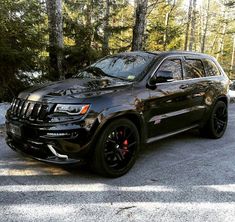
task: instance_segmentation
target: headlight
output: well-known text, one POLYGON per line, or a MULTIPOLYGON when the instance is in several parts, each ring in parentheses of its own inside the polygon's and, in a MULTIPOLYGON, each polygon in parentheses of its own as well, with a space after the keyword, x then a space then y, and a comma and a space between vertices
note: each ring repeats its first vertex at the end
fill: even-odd
POLYGON ((89 109, 90 105, 85 104, 87 105, 81 104, 83 105, 69 104, 58 104, 55 108, 54 113, 66 113, 70 115, 83 115, 87 113, 89 109))

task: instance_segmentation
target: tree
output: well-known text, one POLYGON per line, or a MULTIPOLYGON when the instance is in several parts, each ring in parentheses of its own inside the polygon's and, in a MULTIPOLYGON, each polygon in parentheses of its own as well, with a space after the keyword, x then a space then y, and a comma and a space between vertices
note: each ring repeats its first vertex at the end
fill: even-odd
POLYGON ((192 18, 192 0, 189 0, 188 14, 186 27, 185 38, 184 50, 187 50, 188 49, 188 45, 189 31, 190 26, 192 18))
POLYGON ((209 18, 210 10, 210 4, 211 0, 207 0, 206 16, 205 22, 205 26, 203 32, 201 47, 201 51, 203 54, 205 50, 206 38, 207 33, 208 29, 209 18))
POLYGON ((132 51, 141 50, 143 47, 143 40, 145 28, 146 22, 146 16, 147 12, 148 0, 136 0, 135 19, 135 23, 133 28, 132 47, 132 51))
MULTIPOLYGON (((186 0, 83 0, 63 0, 63 8, 61 0, 35 0, 25 1, 0 0, 0 99, 12 96, 27 85, 32 84, 31 77, 34 73, 52 80, 62 79, 64 74, 72 74, 105 55, 131 50, 147 50, 152 51, 175 50, 191 50, 204 52, 215 56, 227 72, 234 71, 234 46, 233 41, 235 30, 234 0, 208 0, 204 1, 188 0, 188 8, 185 7, 186 0)), ((36 76, 35 81, 41 80, 36 76)))
POLYGON ((63 25, 62 4, 62 0, 46 0, 47 8, 48 19, 49 33, 49 50, 50 70, 49 68, 50 73, 50 77, 55 80, 60 78, 63 79, 64 77, 62 66, 63 58, 63 46, 64 48, 63 39, 63 25))
POLYGON ((171 0, 168 0, 168 5, 172 5, 170 6, 170 10, 166 13, 165 18, 165 25, 164 40, 163 38, 164 43, 163 48, 165 52, 167 46, 168 40, 169 23, 170 21, 171 15, 176 5, 176 0, 172 0, 174 1, 172 3, 171 0))
POLYGON ((221 20, 222 26, 222 32, 220 33, 220 37, 218 43, 218 50, 216 54, 216 59, 219 60, 219 57, 222 56, 223 56, 224 50, 224 42, 226 33, 228 26, 227 11, 227 10, 224 6, 223 13, 223 19, 221 20))
POLYGON ((102 52, 102 53, 105 57, 105 55, 109 54, 109 43, 110 29, 109 25, 110 11, 110 0, 105 0, 106 5, 105 5, 106 7, 104 19, 103 23, 104 28, 103 29, 104 33, 103 37, 102 52))
POLYGON ((44 28, 45 20, 44 5, 37 0, 25 1, 19 1, 15 2, 10 0, 1 0, 0 23, 0 101, 2 100, 9 101, 13 97, 17 95, 19 91, 20 91, 30 84, 28 73, 42 71, 43 67, 40 67, 41 59, 41 55, 45 48, 46 47, 44 39, 45 32, 44 28))
POLYGON ((196 2, 198 1, 194 0, 193 1, 192 12, 191 27, 190 35, 189 46, 189 50, 192 51, 193 49, 193 47, 195 43, 195 34, 196 18, 196 2))
POLYGON ((230 72, 233 72, 234 67, 234 63, 235 51, 235 35, 234 33, 233 40, 232 48, 231 61, 230 72))

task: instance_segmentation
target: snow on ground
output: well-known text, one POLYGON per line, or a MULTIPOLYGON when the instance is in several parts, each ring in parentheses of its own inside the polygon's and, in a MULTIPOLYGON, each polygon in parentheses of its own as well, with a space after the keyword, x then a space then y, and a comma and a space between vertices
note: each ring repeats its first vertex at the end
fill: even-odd
POLYGON ((10 105, 10 103, 0 103, 0 125, 4 124, 5 122, 5 116, 6 112, 10 105))
POLYGON ((229 90, 230 101, 233 102, 235 102, 235 91, 233 90, 229 90))

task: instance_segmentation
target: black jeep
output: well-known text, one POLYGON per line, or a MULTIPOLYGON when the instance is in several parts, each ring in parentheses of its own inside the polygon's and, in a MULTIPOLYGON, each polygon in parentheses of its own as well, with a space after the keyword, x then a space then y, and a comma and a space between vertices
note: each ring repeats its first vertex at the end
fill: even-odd
POLYGON ((201 133, 212 138, 220 138, 226 130, 228 115, 227 110, 228 102, 229 80, 221 67, 213 57, 198 53, 173 51, 171 52, 128 52, 106 57, 78 72, 69 79, 35 87, 20 93, 18 97, 14 99, 6 115, 7 143, 12 149, 31 156, 36 159, 49 163, 64 164, 78 164, 88 162, 97 172, 107 176, 116 177, 125 174, 134 164, 141 144, 147 144, 166 137, 197 127, 201 133))

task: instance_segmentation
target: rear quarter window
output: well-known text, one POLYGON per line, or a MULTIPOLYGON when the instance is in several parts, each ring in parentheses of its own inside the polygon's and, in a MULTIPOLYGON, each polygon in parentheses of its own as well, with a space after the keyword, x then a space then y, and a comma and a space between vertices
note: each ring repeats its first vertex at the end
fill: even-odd
POLYGON ((185 75, 185 79, 189 79, 205 77, 206 76, 205 73, 204 67, 202 61, 199 59, 185 59, 184 66, 185 75))
POLYGON ((212 61, 208 59, 205 59, 204 62, 205 69, 207 77, 208 76, 220 76, 221 74, 221 73, 216 64, 212 61))

